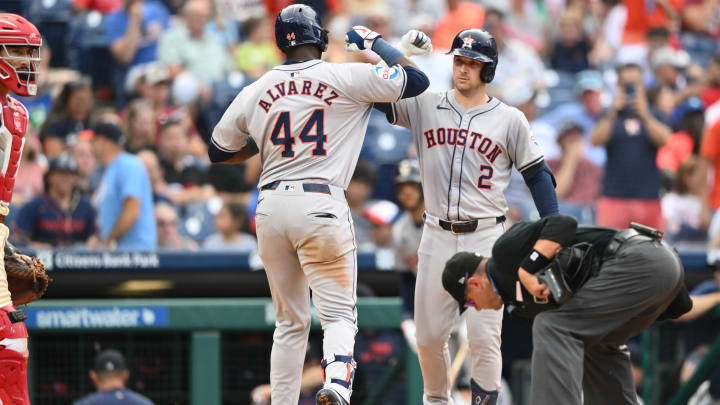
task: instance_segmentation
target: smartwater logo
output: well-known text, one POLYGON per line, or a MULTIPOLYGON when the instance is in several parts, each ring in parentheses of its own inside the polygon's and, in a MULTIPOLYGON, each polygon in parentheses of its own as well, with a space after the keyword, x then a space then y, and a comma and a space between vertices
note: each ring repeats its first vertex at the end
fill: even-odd
POLYGON ((33 329, 57 329, 80 328, 141 328, 167 326, 169 322, 168 307, 82 307, 80 308, 26 309, 28 316, 26 323, 27 327, 33 329))

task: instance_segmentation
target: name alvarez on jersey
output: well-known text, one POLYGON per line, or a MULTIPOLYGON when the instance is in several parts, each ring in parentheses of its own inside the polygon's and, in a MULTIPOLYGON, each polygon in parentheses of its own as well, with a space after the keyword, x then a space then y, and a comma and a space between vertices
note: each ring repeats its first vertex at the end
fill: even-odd
POLYGON ((332 100, 338 98, 339 94, 325 83, 319 81, 316 83, 310 80, 303 80, 301 84, 292 79, 274 84, 264 92, 269 96, 270 100, 262 99, 258 100, 258 105, 268 114, 274 102, 284 97, 298 95, 307 96, 311 96, 321 100, 330 107, 333 103, 332 100), (329 94, 324 93, 329 89, 329 94), (300 91, 297 90, 300 86, 300 91))

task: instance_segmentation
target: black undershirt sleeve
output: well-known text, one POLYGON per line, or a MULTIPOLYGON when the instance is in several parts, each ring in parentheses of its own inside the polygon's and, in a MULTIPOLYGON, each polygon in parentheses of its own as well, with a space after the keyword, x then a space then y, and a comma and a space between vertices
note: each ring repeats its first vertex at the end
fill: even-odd
POLYGON ((543 218, 544 224, 540 232, 539 239, 551 240, 558 243, 563 246, 567 246, 571 245, 575 237, 578 224, 576 219, 571 216, 560 214, 543 218))

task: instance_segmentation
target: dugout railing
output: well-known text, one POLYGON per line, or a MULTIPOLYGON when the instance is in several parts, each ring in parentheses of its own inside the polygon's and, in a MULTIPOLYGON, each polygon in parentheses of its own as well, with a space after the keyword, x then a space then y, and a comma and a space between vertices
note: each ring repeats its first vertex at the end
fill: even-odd
MULTIPOLYGON (((27 306, 31 345, 30 381, 34 405, 66 404, 93 389, 87 374, 94 351, 101 346, 117 345, 124 349, 130 348, 131 357, 161 360, 136 364, 146 376, 138 390, 155 390, 161 404, 247 404, 246 391, 231 389, 235 382, 228 375, 242 374, 251 366, 243 367, 243 354, 233 347, 249 345, 255 353, 268 352, 274 323, 274 312, 261 264, 255 255, 166 253, 142 253, 45 251, 39 253, 55 280, 47 298, 27 306), (171 280, 178 291, 174 296, 191 292, 221 296, 242 296, 250 291, 256 298, 211 298, 117 299, 117 295, 138 293, 118 288, 125 282, 136 279, 143 281, 171 280), (66 297, 109 297, 94 299, 63 299, 66 297), (158 370, 157 361, 166 368, 165 375, 158 370), (253 339, 242 343, 235 341, 249 336, 253 339)), ((403 350, 401 359, 385 370, 375 385, 361 395, 358 404, 369 405, 400 378, 405 387, 405 404, 422 403, 422 380, 416 356, 409 350, 403 350)), ((398 332, 402 318, 400 298, 386 297, 360 298, 358 304, 360 330, 374 329, 398 332)), ((387 252, 358 254, 359 279, 371 284, 381 295, 396 294, 387 285, 398 282, 391 270, 395 259, 387 252)), ((657 371, 660 355, 658 344, 659 327, 642 334, 644 379, 643 394, 646 405, 659 405, 660 384, 657 371)), ((696 382, 716 364, 720 353, 720 343, 715 342, 710 355, 693 379, 675 394, 672 405, 684 403, 697 387, 696 382)), ((705 252, 680 252, 688 277, 696 281, 708 277, 705 252)), ((269 362, 266 356, 251 365, 267 379, 269 362)), ((313 334, 319 334, 319 323, 313 318, 313 334)))
MULTIPOLYGON (((222 398, 222 393, 231 387, 223 387, 223 382, 228 380, 221 374, 224 367, 223 347, 224 332, 246 332, 271 331, 274 327, 274 312, 271 299, 263 298, 240 298, 236 299, 139 299, 117 300, 42 300, 26 307, 28 315, 27 325, 30 332, 30 345, 32 352, 29 376, 33 405, 69 403, 79 393, 69 389, 52 392, 57 382, 38 382, 41 373, 60 373, 70 367, 66 362, 77 361, 72 369, 82 377, 87 375, 91 355, 83 355, 76 359, 66 358, 61 363, 51 362, 59 367, 60 371, 42 371, 41 366, 49 360, 38 357, 38 353, 47 353, 43 346, 45 335, 52 334, 53 340, 61 340, 71 346, 74 335, 123 334, 140 335, 148 333, 173 338, 187 334, 187 339, 182 339, 176 344, 187 345, 186 365, 179 364, 176 368, 187 367, 187 373, 179 373, 179 379, 185 374, 188 381, 186 392, 178 392, 174 398, 166 392, 161 398, 169 404, 218 405, 232 402, 222 398), (46 386, 50 386, 51 392, 47 392, 46 386)), ((399 298, 374 297, 358 299, 358 325, 360 329, 399 330, 401 319, 401 307, 399 298)), ((403 350, 401 361, 386 370, 380 384, 364 394, 364 403, 373 404, 382 394, 383 385, 402 372, 405 378, 405 392, 406 404, 422 403, 422 385, 417 357, 409 350, 403 350)), ((265 369, 268 364, 252 364, 248 361, 244 364, 234 365, 240 369, 255 367, 265 369)), ((63 356, 62 349, 52 351, 45 356, 63 356)), ((90 383, 76 383, 83 386, 86 394, 92 390, 90 383)), ((313 316, 312 329, 319 329, 317 317, 313 316)), ((250 403, 248 397, 231 403, 250 403)), ((94 339, 84 339, 90 348, 94 339)), ((269 333, 264 335, 264 339, 272 339, 269 333)), ((242 363, 244 359, 227 359, 242 363)), ((154 387, 145 387, 151 391, 154 387)))

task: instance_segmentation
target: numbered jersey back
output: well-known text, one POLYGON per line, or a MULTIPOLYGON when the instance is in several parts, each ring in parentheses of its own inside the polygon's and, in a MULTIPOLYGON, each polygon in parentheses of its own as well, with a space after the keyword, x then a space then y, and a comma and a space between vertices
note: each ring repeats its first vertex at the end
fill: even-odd
POLYGON ((294 180, 309 179, 346 188, 358 158, 371 112, 373 102, 397 101, 404 89, 406 79, 404 70, 400 67, 384 68, 366 64, 335 64, 314 60, 276 67, 241 92, 225 114, 213 133, 213 140, 220 148, 231 151, 236 150, 248 136, 252 136, 260 149, 262 164, 260 186, 277 180, 294 180))

